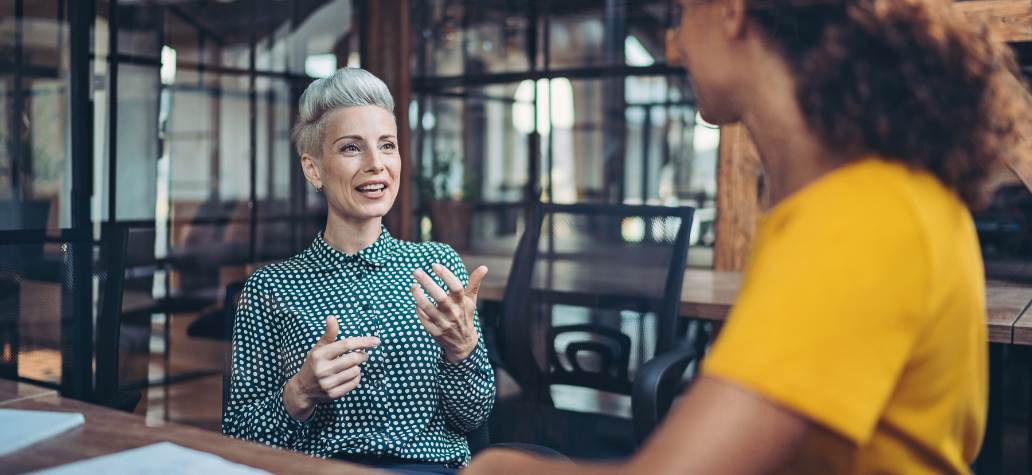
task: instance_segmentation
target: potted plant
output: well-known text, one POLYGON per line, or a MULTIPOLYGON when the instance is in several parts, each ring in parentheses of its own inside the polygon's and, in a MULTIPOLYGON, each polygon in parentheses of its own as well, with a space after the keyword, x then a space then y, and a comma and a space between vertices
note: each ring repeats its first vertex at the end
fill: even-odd
POLYGON ((429 203, 428 212, 431 222, 431 240, 446 243, 458 250, 468 249, 470 244, 472 209, 472 200, 475 194, 471 177, 465 172, 465 168, 454 152, 435 151, 430 164, 420 179, 420 187, 424 203, 429 203))

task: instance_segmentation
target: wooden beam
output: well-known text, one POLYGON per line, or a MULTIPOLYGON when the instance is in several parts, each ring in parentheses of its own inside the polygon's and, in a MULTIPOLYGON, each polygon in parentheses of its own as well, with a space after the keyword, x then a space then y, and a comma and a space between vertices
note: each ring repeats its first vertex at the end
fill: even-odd
POLYGON ((1032 2, 1025 0, 977 0, 977 1, 954 2, 954 9, 962 13, 970 20, 975 22, 984 21, 989 28, 990 36, 995 40, 1005 42, 1023 42, 1032 41, 1032 2))
POLYGON ((717 179, 718 183, 716 204, 717 212, 715 231, 714 269, 725 271, 740 271, 744 269, 756 226, 766 207, 767 199, 763 184, 763 170, 759 153, 744 126, 737 123, 721 127, 720 143, 718 153, 717 179))
POLYGON ((666 42, 665 55, 667 66, 680 66, 682 63, 677 46, 676 39, 676 29, 667 29, 666 34, 666 42))
POLYGON ((398 25, 409 25, 409 0, 364 0, 361 10, 365 45, 363 49, 362 66, 385 82, 391 92, 395 102, 395 112, 398 128, 398 141, 402 164, 398 195, 391 210, 384 218, 384 224, 395 238, 406 240, 418 240, 414 225, 411 144, 408 113, 412 87, 409 63, 410 51, 410 29, 398 25))

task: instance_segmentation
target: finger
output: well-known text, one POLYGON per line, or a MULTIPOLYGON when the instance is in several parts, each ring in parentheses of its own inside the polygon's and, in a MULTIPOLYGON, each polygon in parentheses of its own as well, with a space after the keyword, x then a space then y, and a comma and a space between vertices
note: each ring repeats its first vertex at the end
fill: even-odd
POLYGON ((380 342, 379 338, 372 336, 364 337, 348 337, 332 343, 320 349, 320 356, 329 359, 337 358, 349 352, 364 349, 371 349, 379 346, 380 342))
POLYGON ((335 316, 331 315, 325 319, 326 327, 325 332, 317 343, 317 345, 322 346, 332 343, 335 341, 339 333, 339 325, 335 316))
POLYGON ((445 318, 444 313, 426 297, 420 289, 418 285, 414 284, 409 288, 416 302, 417 309, 422 310, 430 319, 436 321, 445 318))
POLYGON ((436 302, 440 303, 446 301, 448 297, 448 295, 431 277, 420 269, 415 269, 413 274, 417 281, 436 302))
POLYGON ((488 268, 485 266, 479 266, 469 277, 469 283, 464 289, 465 296, 476 302, 478 293, 484 277, 485 277, 488 272, 488 268))
POLYGON ((361 371, 359 367, 354 366, 345 370, 327 377, 320 379, 320 386, 328 393, 338 387, 346 384, 360 375, 361 371))
POLYGON ((449 290, 448 292, 450 297, 454 302, 461 303, 464 297, 464 287, 460 279, 453 274, 450 270, 441 264, 432 264, 432 269, 437 276, 448 286, 449 290))
POLYGON ((439 336, 442 332, 439 326, 421 309, 418 306, 416 309, 417 317, 420 321, 423 326, 432 337, 439 336))
POLYGON ((359 376, 327 392, 327 395, 332 399, 338 399, 344 396, 356 388, 360 384, 361 380, 361 373, 359 376))
POLYGON ((316 370, 317 376, 321 378, 328 377, 346 370, 353 367, 356 367, 367 361, 369 357, 367 353, 363 351, 354 351, 320 365, 316 370))

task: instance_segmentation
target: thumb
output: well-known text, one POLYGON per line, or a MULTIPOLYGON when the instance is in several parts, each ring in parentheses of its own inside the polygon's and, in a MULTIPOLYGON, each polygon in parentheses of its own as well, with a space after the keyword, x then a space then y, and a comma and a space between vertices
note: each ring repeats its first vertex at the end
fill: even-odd
POLYGON ((467 285, 464 290, 466 296, 474 301, 477 301, 477 296, 483 279, 488 272, 488 268, 485 266, 479 266, 470 276, 467 285))
POLYGON ((320 346, 335 342, 339 331, 339 325, 335 316, 330 315, 326 319, 326 330, 317 344, 320 346))

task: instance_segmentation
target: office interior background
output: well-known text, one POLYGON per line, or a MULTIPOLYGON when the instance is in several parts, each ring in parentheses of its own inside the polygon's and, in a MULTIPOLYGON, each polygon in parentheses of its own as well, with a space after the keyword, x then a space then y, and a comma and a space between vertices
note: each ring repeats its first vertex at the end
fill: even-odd
MULTIPOLYGON (((678 8, 673 0, 0 0, 0 230, 124 226, 130 233, 122 322, 121 380, 127 388, 150 388, 137 411, 160 420, 173 420, 218 430, 224 341, 207 337, 195 322, 221 310, 225 285, 245 278, 263 263, 283 260, 306 248, 326 222, 326 202, 304 179, 289 135, 301 93, 314 80, 344 66, 364 67, 385 79, 394 94, 406 173, 401 194, 386 222, 393 235, 407 240, 458 239, 456 246, 483 254, 510 255, 523 228, 523 217, 532 201, 644 204, 696 207, 688 266, 713 268, 720 129, 702 121, 694 111, 692 87, 683 68, 668 59, 666 32, 677 24, 678 8), (198 406, 196 399, 211 392, 216 407, 198 406), (467 225, 470 232, 448 235, 448 231, 467 225)), ((989 277, 1032 282, 1032 195, 1015 181, 998 192, 993 206, 976 217, 989 277)), ((56 379, 61 367, 44 353, 20 360, 36 374, 56 379)), ((625 228, 629 240, 647 232, 631 222, 625 228)), ((1016 45, 1023 64, 1031 62, 1023 45, 1016 45)))
MULTIPOLYGON (((692 106, 692 89, 682 67, 666 63, 666 32, 678 19, 673 1, 466 1, 261 0, 143 1, 3 0, 0 9, 0 229, 20 229, 125 226, 130 232, 122 321, 121 381, 130 388, 155 388, 137 410, 173 420, 168 399, 185 383, 211 381, 211 389, 220 394, 223 342, 187 335, 185 329, 206 314, 219 313, 226 283, 242 280, 261 264, 285 259, 308 247, 325 222, 326 202, 304 179, 289 134, 301 92, 314 80, 344 66, 365 67, 386 80, 395 97, 406 170, 401 195, 386 222, 393 235, 407 240, 455 239, 447 230, 468 225, 456 245, 479 253, 512 254, 522 229, 524 214, 533 201, 685 205, 697 208, 691 265, 711 267, 719 129, 699 120, 692 106)), ((56 379, 61 368, 43 354, 19 360, 56 379)), ((625 231, 640 240, 646 231, 632 222, 625 231)), ((196 423, 217 430, 216 414, 196 423)))

